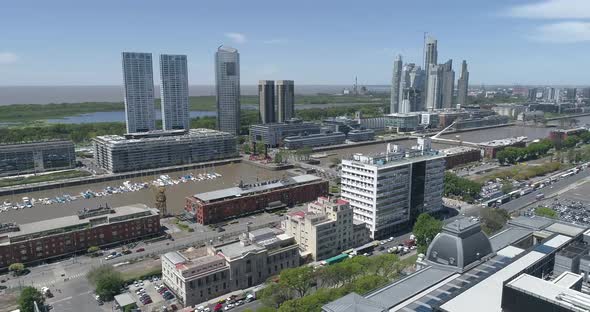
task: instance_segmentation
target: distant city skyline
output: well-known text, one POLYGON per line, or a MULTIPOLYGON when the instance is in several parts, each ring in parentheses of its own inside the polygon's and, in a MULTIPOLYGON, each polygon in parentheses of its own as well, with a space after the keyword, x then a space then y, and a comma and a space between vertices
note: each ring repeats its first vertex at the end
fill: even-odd
MULTIPOLYGON (((590 78, 583 72, 570 69, 590 67, 590 61, 585 54, 590 38, 590 1, 576 0, 512 0, 480 1, 456 0, 453 5, 425 0, 398 3, 384 0, 369 1, 365 5, 374 9, 368 14, 359 14, 359 8, 333 0, 318 2, 302 0, 286 14, 272 2, 265 0, 254 3, 236 2, 230 10, 224 10, 225 3, 178 1, 179 10, 172 16, 162 15, 156 2, 147 1, 146 5, 108 0, 97 3, 75 3, 59 0, 49 2, 24 0, 0 4, 0 26, 5 30, 0 48, 0 86, 77 85, 121 85, 120 64, 120 51, 150 51, 155 55, 166 53, 188 55, 189 85, 215 85, 211 56, 220 44, 230 45, 240 50, 242 67, 241 82, 245 85, 256 85, 259 80, 277 80, 286 77, 298 81, 298 85, 352 85, 356 75, 362 85, 389 85, 391 80, 391 60, 398 54, 403 54, 404 62, 424 66, 423 36, 426 31, 438 40, 438 60, 469 60, 470 84, 503 85, 590 85, 590 78), (120 30, 130 28, 129 16, 135 16, 133 23, 143 30, 130 36, 120 30), (400 12, 419 12, 425 16, 419 26, 415 22, 415 14, 401 14, 391 19, 393 10, 400 12), (175 33, 172 37, 164 25, 173 25, 175 33), (265 27, 273 24, 282 26, 275 28, 265 27)), ((155 67, 153 75, 160 77, 159 68, 155 67)))

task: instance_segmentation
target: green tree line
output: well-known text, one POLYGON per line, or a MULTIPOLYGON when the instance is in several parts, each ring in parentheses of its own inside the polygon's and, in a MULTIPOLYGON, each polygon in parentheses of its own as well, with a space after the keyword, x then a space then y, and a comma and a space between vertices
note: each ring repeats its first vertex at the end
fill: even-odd
POLYGON ((546 155, 553 146, 553 143, 548 139, 544 139, 539 142, 532 143, 525 147, 509 147, 505 148, 497 153, 496 157, 501 164, 513 164, 524 161, 533 160, 546 155))
POLYGON ((281 312, 320 311, 322 305, 352 292, 363 294, 382 286, 399 276, 400 272, 405 268, 413 264, 415 259, 400 260, 396 255, 386 254, 370 257, 358 256, 333 265, 316 269, 309 266, 304 266, 296 268, 283 270, 278 277, 278 282, 270 281, 266 288, 262 290, 261 296, 264 307, 257 311, 277 311, 281 312))
POLYGON ((449 172, 445 172, 444 179, 444 189, 443 193, 445 197, 456 197, 460 198, 465 201, 471 203, 478 198, 482 188, 482 184, 477 182, 472 181, 468 179, 460 177, 454 174, 449 172))
MULTIPOLYGON (((88 143, 93 137, 104 135, 123 135, 126 131, 124 122, 102 122, 100 123, 68 124, 47 124, 41 123, 24 126, 0 128, 0 143, 12 143, 56 139, 69 139, 77 143, 88 143)), ((306 120, 318 120, 327 117, 334 117, 344 115, 351 115, 359 109, 364 112, 367 116, 379 114, 381 108, 376 105, 362 105, 364 106, 301 110, 297 111, 297 116, 306 120)), ((258 123, 258 111, 254 110, 242 110, 240 118, 241 122, 240 134, 244 135, 248 135, 250 125, 258 123)), ((190 124, 191 128, 203 128, 216 129, 216 117, 211 116, 191 118, 190 124)), ((157 121, 157 127, 161 127, 161 121, 157 121)), ((36 107, 44 105, 32 105, 36 107)))

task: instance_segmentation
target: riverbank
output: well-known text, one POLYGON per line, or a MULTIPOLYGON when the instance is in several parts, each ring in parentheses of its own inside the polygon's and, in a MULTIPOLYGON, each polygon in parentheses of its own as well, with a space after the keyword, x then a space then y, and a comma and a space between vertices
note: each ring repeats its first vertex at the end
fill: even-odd
POLYGON ((129 179, 133 178, 179 171, 205 168, 241 162, 242 158, 232 158, 223 160, 191 164, 167 167, 130 172, 112 174, 100 175, 89 177, 81 177, 55 181, 34 183, 26 185, 22 185, 9 187, 0 187, 0 196, 20 194, 22 193, 46 190, 58 188, 62 188, 87 184, 107 182, 109 181, 129 179))
MULTIPOLYGON (((68 117, 101 112, 124 112, 124 102, 79 102, 81 103, 24 104, 0 105, 0 122, 7 123, 22 123, 43 120, 59 119, 68 117)), ((322 95, 295 95, 295 107, 304 107, 307 105, 326 105, 327 108, 330 105, 367 105, 380 103, 384 100, 378 97, 364 96, 344 96, 322 95)), ((189 111, 213 112, 217 110, 215 96, 191 96, 189 99, 189 111)), ((257 96, 241 96, 240 101, 243 109, 256 109, 259 101, 257 96)), ((160 111, 160 100, 156 98, 155 103, 156 110, 160 111)))

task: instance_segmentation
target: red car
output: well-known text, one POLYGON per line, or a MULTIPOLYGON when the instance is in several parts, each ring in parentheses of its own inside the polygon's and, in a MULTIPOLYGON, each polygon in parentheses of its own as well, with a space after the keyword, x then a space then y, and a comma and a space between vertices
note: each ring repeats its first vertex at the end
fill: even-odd
POLYGON ((137 252, 141 252, 145 251, 145 248, 141 247, 143 248, 139 248, 135 251, 137 252))

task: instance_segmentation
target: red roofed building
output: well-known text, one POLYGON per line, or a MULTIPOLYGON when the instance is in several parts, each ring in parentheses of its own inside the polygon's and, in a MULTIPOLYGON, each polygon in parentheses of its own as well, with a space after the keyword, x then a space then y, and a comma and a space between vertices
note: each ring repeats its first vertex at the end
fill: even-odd
POLYGON ((339 254, 344 251, 364 244, 370 240, 370 232, 367 226, 363 222, 353 220, 353 211, 350 207, 348 201, 338 198, 330 198, 321 196, 315 201, 308 204, 307 210, 289 213, 286 220, 281 224, 286 234, 293 236, 298 243, 303 257, 308 256, 312 258, 316 261, 329 258, 339 254))

